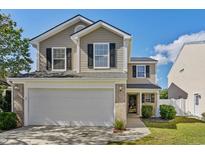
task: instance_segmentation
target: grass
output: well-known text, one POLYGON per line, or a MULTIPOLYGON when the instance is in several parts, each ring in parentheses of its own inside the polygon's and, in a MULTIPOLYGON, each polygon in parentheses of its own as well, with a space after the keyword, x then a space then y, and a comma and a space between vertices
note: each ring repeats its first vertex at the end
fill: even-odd
POLYGON ((168 121, 157 119, 142 119, 145 124, 149 129, 151 132, 151 134, 141 139, 133 141, 115 142, 111 142, 108 144, 119 144, 121 145, 126 144, 143 145, 147 144, 158 145, 172 145, 172 144, 176 145, 197 144, 205 144, 205 122, 193 118, 183 117, 176 117, 174 120, 168 121))

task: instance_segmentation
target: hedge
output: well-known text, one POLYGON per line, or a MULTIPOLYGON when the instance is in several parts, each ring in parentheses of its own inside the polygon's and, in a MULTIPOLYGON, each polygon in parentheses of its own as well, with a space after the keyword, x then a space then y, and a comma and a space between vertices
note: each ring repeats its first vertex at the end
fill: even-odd
POLYGON ((150 118, 153 114, 153 106, 151 105, 143 105, 142 108, 142 117, 145 118, 150 118))
POLYGON ((0 112, 0 129, 3 130, 7 130, 11 129, 16 128, 17 124, 17 121, 16 114, 12 112, 0 112))
POLYGON ((176 114, 176 112, 175 108, 171 105, 160 105, 160 114, 162 119, 166 119, 170 120, 175 118, 176 114))

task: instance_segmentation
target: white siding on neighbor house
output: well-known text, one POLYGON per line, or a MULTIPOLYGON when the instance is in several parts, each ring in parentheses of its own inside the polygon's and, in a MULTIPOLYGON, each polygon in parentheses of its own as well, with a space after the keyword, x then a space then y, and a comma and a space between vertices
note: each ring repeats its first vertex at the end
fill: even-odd
POLYGON ((80 72, 122 72, 123 70, 123 60, 124 54, 123 41, 123 37, 120 36, 106 29, 101 27, 88 34, 84 36, 80 39, 80 46, 81 50, 80 57, 80 72), (88 66, 88 58, 87 45, 90 44, 96 43, 98 42, 111 43, 115 43, 116 45, 116 68, 102 69, 89 69, 88 66))
MULTIPOLYGON (((197 93, 201 95, 201 99, 199 101, 199 115, 200 117, 201 113, 205 112, 205 44, 203 43, 198 43, 194 44, 189 44, 185 45, 178 57, 171 70, 168 76, 168 85, 170 86, 172 82, 188 94, 187 100, 189 105, 189 111, 193 114, 195 114, 194 103, 194 94, 197 93)), ((168 89, 171 90, 173 89, 168 89)))

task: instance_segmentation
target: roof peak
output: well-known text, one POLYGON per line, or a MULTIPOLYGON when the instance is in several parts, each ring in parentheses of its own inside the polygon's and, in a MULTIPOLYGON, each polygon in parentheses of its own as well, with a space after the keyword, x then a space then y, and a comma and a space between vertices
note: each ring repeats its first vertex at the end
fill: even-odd
POLYGON ((39 38, 40 37, 41 37, 52 31, 56 31, 54 30, 65 25, 66 24, 68 24, 72 21, 77 18, 80 18, 91 24, 95 23, 94 22, 93 20, 89 19, 86 17, 80 14, 78 14, 64 21, 59 24, 57 24, 57 25, 42 33, 38 35, 37 36, 32 38, 32 39, 29 40, 32 41, 39 38))

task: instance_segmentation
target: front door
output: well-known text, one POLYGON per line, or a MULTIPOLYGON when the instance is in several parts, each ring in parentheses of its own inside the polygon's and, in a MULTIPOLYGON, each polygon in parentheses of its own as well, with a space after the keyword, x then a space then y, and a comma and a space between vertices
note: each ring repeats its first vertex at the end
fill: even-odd
POLYGON ((137 113, 137 106, 136 99, 136 95, 129 95, 128 108, 128 113, 137 113))
POLYGON ((194 94, 194 115, 199 116, 200 116, 199 110, 200 108, 199 109, 200 101, 200 95, 198 94, 194 94))

